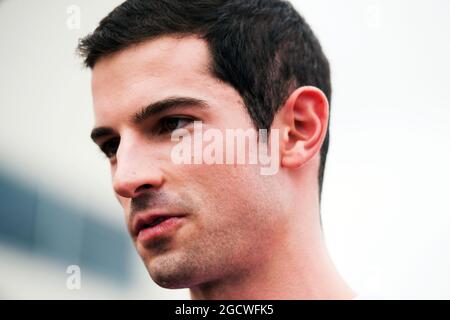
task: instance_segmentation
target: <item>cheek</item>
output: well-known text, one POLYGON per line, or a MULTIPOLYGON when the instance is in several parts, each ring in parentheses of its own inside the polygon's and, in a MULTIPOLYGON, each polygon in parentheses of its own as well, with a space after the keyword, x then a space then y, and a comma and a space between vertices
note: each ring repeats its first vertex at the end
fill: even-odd
POLYGON ((273 211, 275 210, 276 201, 273 201, 276 196, 273 192, 270 195, 270 189, 259 173, 259 166, 248 166, 240 165, 236 166, 228 165, 201 165, 199 166, 192 166, 189 170, 189 179, 185 181, 192 181, 193 189, 202 204, 202 219, 208 219, 209 223, 217 225, 227 225, 235 230, 255 230, 255 227, 266 229, 271 227, 270 225, 274 219, 273 211))
POLYGON ((114 193, 114 194, 119 203, 122 207, 123 208, 125 209, 126 208, 126 204, 127 198, 122 197, 115 192, 114 193))
POLYGON ((124 213, 125 222, 129 223, 128 222, 129 220, 130 206, 130 201, 132 201, 128 198, 125 198, 120 196, 116 193, 115 192, 115 196, 122 208, 124 213))

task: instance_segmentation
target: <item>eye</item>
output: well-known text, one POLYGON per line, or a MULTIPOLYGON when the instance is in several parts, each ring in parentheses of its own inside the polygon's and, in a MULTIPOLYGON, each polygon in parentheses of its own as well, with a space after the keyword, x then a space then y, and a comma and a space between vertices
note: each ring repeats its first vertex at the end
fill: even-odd
POLYGON ((113 138, 107 141, 100 146, 100 148, 105 155, 110 159, 115 156, 120 142, 120 138, 116 137, 118 138, 113 138))
POLYGON ((159 122, 159 124, 157 130, 159 134, 169 133, 177 129, 183 128, 194 121, 194 119, 188 117, 174 116, 170 117, 168 117, 162 118, 159 122))

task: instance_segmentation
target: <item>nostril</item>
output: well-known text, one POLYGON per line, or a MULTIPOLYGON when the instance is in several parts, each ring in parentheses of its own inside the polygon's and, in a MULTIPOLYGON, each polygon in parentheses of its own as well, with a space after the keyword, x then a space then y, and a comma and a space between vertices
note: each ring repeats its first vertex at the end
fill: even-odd
POLYGON ((152 189, 153 186, 150 184, 146 184, 139 186, 136 191, 137 192, 141 192, 139 191, 145 190, 152 189))

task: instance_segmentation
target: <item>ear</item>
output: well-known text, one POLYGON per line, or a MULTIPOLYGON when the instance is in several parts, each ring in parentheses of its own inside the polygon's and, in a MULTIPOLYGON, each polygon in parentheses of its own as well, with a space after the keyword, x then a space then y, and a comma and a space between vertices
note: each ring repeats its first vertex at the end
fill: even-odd
POLYGON ((281 157, 281 166, 288 168, 299 168, 305 164, 319 152, 325 138, 328 126, 329 112, 329 106, 328 101, 325 95, 320 89, 310 86, 305 86, 297 89, 292 93, 277 115, 276 124, 280 127, 281 137, 280 149, 281 157))

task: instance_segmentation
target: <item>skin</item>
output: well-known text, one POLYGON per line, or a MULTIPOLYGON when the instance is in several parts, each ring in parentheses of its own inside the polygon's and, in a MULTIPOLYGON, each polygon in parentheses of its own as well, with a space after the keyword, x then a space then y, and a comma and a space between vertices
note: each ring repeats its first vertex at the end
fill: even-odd
MULTIPOLYGON (((113 189, 118 200, 123 208, 132 239, 152 279, 159 285, 166 288, 189 288, 192 299, 353 299, 354 294, 337 273, 326 251, 320 225, 317 175, 321 148, 328 124, 328 103, 322 92, 314 87, 302 87, 293 92, 274 120, 272 127, 281 131, 278 151, 280 155, 280 168, 276 175, 262 176, 257 165, 176 165, 171 161, 170 152, 176 142, 171 141, 169 133, 155 132, 163 116, 181 116, 192 117, 203 122, 203 129, 214 128, 224 131, 231 128, 254 129, 241 97, 233 87, 216 79, 209 71, 211 57, 206 42, 194 36, 164 36, 131 46, 101 58, 92 69, 92 87, 96 126, 111 127, 115 132, 95 142, 102 144, 109 139, 120 137, 120 143, 115 154, 110 160, 113 189), (146 210, 184 214, 181 225, 176 229, 155 240, 152 245, 143 245, 131 231, 131 223, 134 216, 146 210), (151 117, 140 124, 129 122, 130 117, 144 106, 163 99, 176 96, 191 97, 207 102, 208 108, 189 106, 151 117), (140 211, 134 210, 136 202, 141 204, 140 211)), ((188 121, 180 122, 186 130, 193 130, 193 124, 188 121)))

